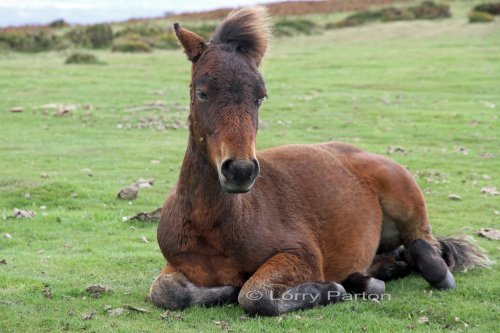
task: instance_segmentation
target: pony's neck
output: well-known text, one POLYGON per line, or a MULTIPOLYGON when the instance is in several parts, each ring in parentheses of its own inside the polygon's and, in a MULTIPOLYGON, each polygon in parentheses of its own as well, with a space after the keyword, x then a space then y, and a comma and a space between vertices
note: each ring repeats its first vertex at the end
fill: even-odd
POLYGON ((234 195, 224 192, 218 178, 218 173, 199 149, 195 143, 193 135, 189 135, 188 146, 184 158, 177 187, 177 192, 181 197, 186 207, 192 214, 197 215, 192 219, 203 220, 195 222, 210 224, 211 223, 217 223, 221 215, 229 213, 229 210, 234 209, 237 202, 238 195, 234 195))

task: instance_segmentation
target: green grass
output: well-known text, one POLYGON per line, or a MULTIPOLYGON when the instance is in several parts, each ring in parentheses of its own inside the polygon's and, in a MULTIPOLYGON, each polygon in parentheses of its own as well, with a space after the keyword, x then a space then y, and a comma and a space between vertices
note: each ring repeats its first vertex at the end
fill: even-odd
MULTIPOLYGON (((165 262, 155 241, 155 225, 122 222, 122 217, 159 207, 176 180, 186 144, 187 129, 126 128, 139 123, 141 117, 167 117, 167 122, 185 118, 188 101, 189 64, 180 50, 136 55, 95 52, 107 65, 64 66, 67 52, 31 55, 12 53, 0 55, 0 215, 10 216, 14 208, 32 209, 38 214, 32 219, 0 219, 0 258, 8 262, 0 267, 0 332, 53 332, 57 331, 120 332, 202 332, 209 331, 360 332, 402 332, 414 326, 413 331, 431 331, 446 328, 452 331, 495 332, 500 319, 498 267, 456 274, 458 288, 448 292, 432 291, 421 277, 413 276, 386 284, 392 299, 379 304, 367 301, 354 301, 272 318, 244 318, 241 307, 191 308, 164 320, 159 315, 163 312, 142 300, 165 262), (141 177, 157 179, 153 188, 141 190, 138 199, 130 203, 116 199, 117 191, 141 177), (108 317, 104 306, 122 307, 125 303, 149 309, 147 314, 129 312, 117 317, 108 317), (56 117, 54 109, 44 112, 39 106, 49 103, 76 104, 77 110, 64 117, 56 117), (129 111, 130 107, 157 100, 166 101, 167 110, 129 111), (102 284, 114 290, 95 300, 84 291, 88 284, 102 284), (24 106, 22 114, 7 111, 13 106, 24 106), (428 317, 429 324, 418 324, 418 317, 428 317), (83 320, 84 315, 96 310, 92 320, 83 320), (83 110, 83 104, 92 103, 94 110, 83 110), (53 298, 43 296, 47 284, 53 298), (142 235, 152 242, 142 242, 142 235), (7 232, 13 239, 3 238, 7 232), (165 95, 154 94, 161 89, 165 95)), ((416 178, 424 190, 435 235, 474 234, 480 227, 500 228, 500 198, 480 194, 481 186, 500 186, 500 61, 500 21, 482 25, 469 25, 465 14, 452 19, 433 22, 402 22, 331 31, 324 34, 277 40, 262 67, 270 97, 260 110, 262 124, 258 138, 259 149, 289 143, 310 143, 331 140, 350 142, 375 153, 387 154, 388 146, 404 147, 405 153, 389 155, 418 174, 439 171, 442 175, 427 180, 425 175, 416 178), (448 194, 459 194, 463 201, 450 201, 448 194), (458 150, 461 146, 467 149, 467 156, 458 150)), ((492 259, 499 261, 498 243, 474 236, 479 245, 487 249, 492 259)), ((464 3, 451 3, 461 9, 464 3)))

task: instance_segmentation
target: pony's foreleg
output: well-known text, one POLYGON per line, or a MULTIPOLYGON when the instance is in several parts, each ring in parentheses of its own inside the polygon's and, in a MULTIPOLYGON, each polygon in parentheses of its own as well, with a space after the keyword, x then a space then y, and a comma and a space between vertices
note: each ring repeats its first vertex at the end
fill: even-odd
POLYGON ((194 305, 210 306, 237 301, 239 288, 231 286, 208 287, 199 287, 190 282, 182 273, 178 272, 167 266, 157 278, 153 282, 150 289, 150 300, 158 307, 171 310, 182 309, 194 305))
POLYGON ((316 260, 306 260, 289 253, 281 253, 272 257, 262 265, 244 285, 239 294, 238 301, 247 313, 272 316, 287 312, 340 301, 345 293, 345 289, 341 285, 334 282, 322 282, 323 277, 320 268, 310 263, 316 260))

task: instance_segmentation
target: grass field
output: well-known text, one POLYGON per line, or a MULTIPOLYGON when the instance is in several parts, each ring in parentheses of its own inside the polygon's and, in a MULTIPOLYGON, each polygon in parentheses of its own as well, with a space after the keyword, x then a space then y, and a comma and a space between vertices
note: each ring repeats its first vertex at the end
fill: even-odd
MULTIPOLYGON (((500 276, 498 267, 456 274, 458 289, 446 292, 432 291, 424 280, 416 275, 388 283, 386 289, 392 299, 381 302, 347 301, 336 305, 284 315, 277 318, 247 318, 240 307, 193 308, 161 318, 162 311, 143 301, 152 280, 165 264, 155 240, 156 224, 122 222, 123 217, 158 208, 176 181, 188 136, 185 124, 190 65, 179 50, 136 55, 97 52, 104 65, 63 65, 67 52, 35 54, 0 54, 0 215, 0 260, 5 259, 7 265, 0 265, 0 332, 53 332, 57 331, 122 332, 205 332, 209 331, 260 332, 384 332, 449 330, 459 332, 495 332, 500 321, 500 276), (154 187, 142 190, 133 202, 116 199, 117 191, 140 178, 156 178, 154 187), (64 116, 55 116, 56 111, 40 107, 49 103, 75 104, 77 109, 64 116), (106 309, 122 307, 126 304, 147 308, 149 313, 127 311, 119 316, 109 316, 106 309), (84 289, 91 284, 100 284, 114 289, 98 298, 92 298, 84 289), (34 210, 37 216, 30 219, 11 219, 14 208, 34 210), (159 100, 167 105, 161 110, 138 110, 133 107, 159 100), (8 109, 21 105, 25 112, 13 113, 8 109)), ((414 173, 425 194, 434 235, 470 234, 498 261, 500 244, 474 235, 479 228, 500 228, 500 197, 479 193, 484 186, 500 186, 500 22, 470 25, 463 14, 452 19, 428 22, 402 22, 331 31, 324 34, 281 39, 274 44, 263 66, 269 97, 260 110, 259 149, 289 143, 308 143, 337 140, 355 144, 367 150, 392 157, 414 173), (449 200, 449 194, 459 195, 463 200, 449 200)), ((452 4, 460 9, 464 3, 452 4)))

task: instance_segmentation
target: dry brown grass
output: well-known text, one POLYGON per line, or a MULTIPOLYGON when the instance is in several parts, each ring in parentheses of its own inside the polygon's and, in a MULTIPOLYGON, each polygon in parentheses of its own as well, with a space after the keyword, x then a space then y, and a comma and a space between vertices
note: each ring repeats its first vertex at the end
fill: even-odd
MULTIPOLYGON (((326 1, 286 1, 268 4, 266 6, 272 16, 297 15, 316 13, 326 13, 361 10, 369 8, 373 6, 385 5, 400 2, 410 2, 413 0, 353 0, 349 1, 343 0, 330 0, 326 1)), ((224 18, 233 9, 227 8, 213 10, 188 13, 184 13, 179 15, 171 16, 171 18, 182 20, 219 20, 224 18)))

